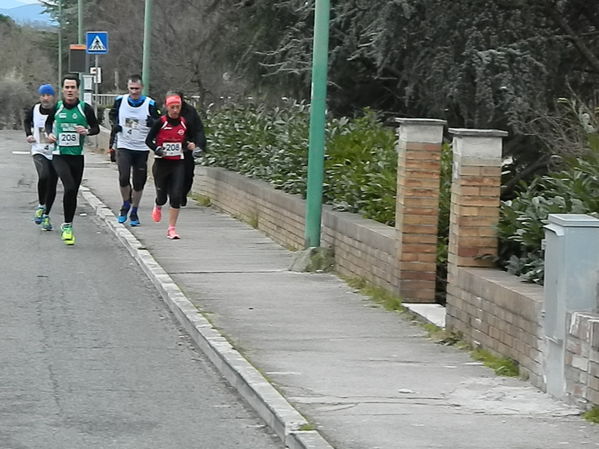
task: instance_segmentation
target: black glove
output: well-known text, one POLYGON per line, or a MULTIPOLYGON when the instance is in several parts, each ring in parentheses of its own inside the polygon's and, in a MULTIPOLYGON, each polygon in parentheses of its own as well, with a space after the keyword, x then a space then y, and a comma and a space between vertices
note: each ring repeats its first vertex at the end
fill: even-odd
POLYGON ((153 125, 155 121, 155 119, 149 115, 148 115, 146 119, 146 127, 151 128, 153 125))
POLYGON ((114 125, 113 128, 114 132, 117 133, 122 131, 122 126, 120 125, 114 125))
POLYGON ((166 152, 162 146, 159 146, 154 150, 155 156, 160 157, 164 156, 166 152))

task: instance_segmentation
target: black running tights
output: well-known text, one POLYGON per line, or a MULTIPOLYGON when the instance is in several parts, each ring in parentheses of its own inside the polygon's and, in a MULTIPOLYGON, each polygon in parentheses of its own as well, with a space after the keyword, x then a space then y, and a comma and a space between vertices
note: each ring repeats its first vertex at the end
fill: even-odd
POLYGON ((52 161, 41 154, 34 154, 33 157, 34 164, 38 175, 38 182, 37 186, 39 205, 45 205, 45 213, 49 214, 55 199, 56 194, 57 180, 58 180, 56 172, 53 166, 52 161))
POLYGON ((119 183, 121 187, 128 187, 131 179, 133 186, 133 190, 138 191, 143 191, 147 177, 147 162, 149 151, 143 151, 118 148, 117 151, 117 161, 119 173, 119 183))
POLYGON ((83 174, 84 164, 84 155, 54 155, 52 160, 55 170, 63 185, 64 191, 63 197, 64 219, 65 223, 72 223, 75 214, 77 203, 77 197, 83 174))
POLYGON ((156 204, 160 206, 164 205, 167 201, 167 196, 171 207, 176 209, 180 207, 182 192, 184 173, 184 169, 183 160, 176 160, 160 159, 158 158, 154 160, 153 171, 156 193, 156 204))

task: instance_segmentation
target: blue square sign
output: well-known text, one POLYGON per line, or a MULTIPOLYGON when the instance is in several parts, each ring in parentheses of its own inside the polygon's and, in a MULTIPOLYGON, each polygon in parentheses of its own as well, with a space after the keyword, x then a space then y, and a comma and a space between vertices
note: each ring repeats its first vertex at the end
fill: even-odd
POLYGON ((100 54, 107 54, 109 49, 108 40, 108 32, 102 32, 95 31, 91 32, 86 32, 86 53, 99 55, 100 54))

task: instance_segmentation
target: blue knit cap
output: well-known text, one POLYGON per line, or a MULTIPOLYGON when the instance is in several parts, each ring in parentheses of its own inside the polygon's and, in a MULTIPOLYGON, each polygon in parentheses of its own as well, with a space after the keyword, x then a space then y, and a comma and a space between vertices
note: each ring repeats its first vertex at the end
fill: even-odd
POLYGON ((55 96, 55 91, 51 84, 44 84, 39 87, 38 92, 41 95, 50 95, 55 96))

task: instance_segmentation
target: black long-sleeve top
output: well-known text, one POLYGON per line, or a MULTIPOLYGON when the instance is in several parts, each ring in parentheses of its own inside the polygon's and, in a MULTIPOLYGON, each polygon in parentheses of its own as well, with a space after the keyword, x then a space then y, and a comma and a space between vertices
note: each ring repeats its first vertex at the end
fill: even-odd
POLYGON ((187 102, 183 101, 181 109, 181 114, 188 124, 188 126, 194 130, 194 138, 191 140, 203 151, 205 151, 207 143, 203 124, 199 115, 195 108, 187 102))
MULTIPOLYGON (((89 104, 84 103, 83 111, 87 122, 89 126, 88 131, 88 136, 92 136, 98 134, 100 131, 99 124, 93 109, 89 104)), ((50 113, 46 121, 45 129, 48 134, 52 133, 52 127, 53 127, 56 109, 56 105, 50 113)), ((80 100, 72 104, 67 103, 63 99, 63 104, 65 108, 70 110, 75 108, 80 102, 80 100)))

